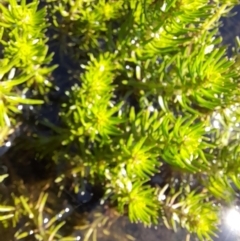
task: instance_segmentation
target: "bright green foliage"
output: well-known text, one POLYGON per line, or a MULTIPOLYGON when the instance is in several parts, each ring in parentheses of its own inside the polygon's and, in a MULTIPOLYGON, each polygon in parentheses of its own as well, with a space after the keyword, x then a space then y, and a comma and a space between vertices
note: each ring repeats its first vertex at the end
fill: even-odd
MULTIPOLYGON (((121 212, 125 212, 127 205, 129 216, 132 221, 141 221, 146 224, 154 223, 158 220, 157 215, 159 207, 153 189, 145 184, 159 169, 161 165, 160 158, 171 166, 187 174, 192 173, 199 177, 199 181, 214 197, 229 197, 228 201, 233 200, 231 180, 237 180, 237 175, 225 176, 225 181, 218 178, 219 167, 213 174, 213 161, 220 148, 217 128, 211 128, 210 137, 206 131, 211 125, 213 115, 237 102, 239 98, 238 83, 239 73, 231 67, 236 63, 226 57, 226 48, 220 46, 221 38, 216 37, 219 17, 229 12, 230 2, 217 8, 215 4, 207 1, 171 1, 167 3, 160 1, 132 1, 122 6, 123 11, 119 11, 119 5, 105 3, 105 9, 101 7, 103 1, 80 2, 68 10, 63 5, 59 8, 64 20, 69 21, 70 26, 80 26, 84 23, 88 23, 86 28, 70 28, 73 36, 83 36, 78 45, 80 52, 92 50, 98 62, 92 56, 81 78, 81 88, 75 88, 67 94, 71 97, 71 104, 67 105, 71 114, 71 121, 65 110, 62 115, 68 126, 72 123, 71 140, 76 140, 75 137, 80 136, 87 148, 86 139, 82 137, 90 136, 96 157, 86 159, 84 153, 79 153, 86 165, 92 169, 99 168, 96 163, 102 164, 105 169, 105 174, 108 190, 118 202, 121 212), (137 111, 137 106, 131 107, 128 97, 134 98, 142 111, 137 111), (107 52, 113 53, 109 62, 103 61, 107 52), (121 99, 126 100, 120 108, 121 99), (157 7, 161 6, 161 11, 157 11, 157 7), (97 118, 98 111, 102 114, 97 118), (83 6, 87 9, 81 12, 83 6), (102 143, 108 137, 109 141, 102 143), (114 68, 114 75, 110 73, 114 68), (117 110, 118 114, 112 117, 117 110), (100 9, 104 9, 104 15, 100 9)), ((166 211, 162 215, 171 216, 190 231, 196 232, 201 239, 209 237, 215 229, 218 214, 210 202, 193 193, 188 195, 189 200, 184 203, 191 211, 201 208, 197 213, 202 212, 199 225, 190 220, 184 221, 176 212, 166 211), (203 200, 202 206, 196 207, 193 202, 203 200), (213 213, 209 217, 203 213, 213 213)), ((104 173, 100 174, 99 169, 90 171, 95 175, 100 175, 104 181, 104 173)), ((90 151, 87 156, 93 155, 90 151)))
POLYGON ((6 74, 11 70, 13 74, 15 71, 14 67, 15 61, 10 62, 10 61, 6 59, 1 61, 1 65, 0 69, 1 71, 2 79, 0 83, 0 97, 1 95, 0 102, 0 128, 5 128, 5 126, 10 126, 12 121, 10 119, 11 114, 13 113, 17 113, 19 112, 18 108, 17 108, 19 104, 39 104, 43 102, 39 100, 34 100, 26 99, 25 96, 21 96, 12 90, 15 88, 15 87, 27 81, 31 77, 30 73, 29 75, 21 75, 17 78, 13 80, 11 76, 11 72, 9 74, 8 79, 3 79, 6 74))
MULTIPOLYGON (((75 6, 69 1, 71 8, 66 8, 63 1, 58 8, 64 20, 70 24, 69 30, 74 37, 80 36, 78 44, 75 39, 73 44, 82 54, 92 51, 87 65, 82 66, 85 73, 80 76, 81 88, 75 87, 67 93, 72 104, 64 104, 64 110, 61 114, 67 126, 71 126, 71 138, 63 142, 71 144, 78 136, 87 148, 86 137, 90 137, 92 151, 79 151, 83 163, 91 168, 92 177, 99 175, 107 184, 107 193, 111 193, 118 203, 121 212, 125 213, 127 205, 130 219, 148 224, 155 223, 158 219, 159 206, 154 189, 146 184, 163 163, 168 163, 172 168, 188 175, 193 172, 195 178, 208 190, 210 195, 230 201, 233 197, 231 182, 236 182, 237 176, 232 173, 220 180, 218 174, 223 168, 217 168, 216 173, 212 173, 214 159, 221 160, 221 154, 216 154, 221 146, 217 144, 222 136, 217 128, 210 127, 215 114, 220 112, 239 101, 238 81, 239 73, 232 67, 235 62, 226 56, 226 48, 221 46, 221 38, 217 36, 218 19, 230 10, 231 2, 220 5, 206 1, 136 1, 124 2, 119 12, 119 5, 106 3, 102 8, 103 1, 79 1, 75 6), (102 172, 96 163, 103 165, 102 172), (136 100, 136 105, 132 106, 131 100, 136 100)), ((187 195, 188 200, 182 205, 192 211, 200 207, 203 217, 185 221, 176 213, 169 214, 166 210, 162 215, 171 219, 171 226, 178 222, 192 232, 196 232, 201 239, 212 234, 218 217, 217 211, 208 202, 206 198, 202 199, 199 193, 187 195), (202 200, 202 206, 196 207, 194 202, 202 200), (206 213, 212 213, 208 218, 206 213)), ((77 51, 73 58, 82 60, 77 51)), ((61 22, 55 25, 61 28, 61 22)))
POLYGON ((99 135, 105 140, 109 139, 109 135, 119 135, 119 128, 116 126, 123 121, 113 115, 121 108, 121 103, 113 108, 114 103, 111 102, 111 98, 114 87, 112 84, 114 76, 113 67, 109 67, 112 57, 108 53, 105 55, 101 55, 98 60, 91 56, 89 65, 83 67, 87 69, 82 78, 82 87, 74 86, 70 97, 70 103, 71 107, 64 114, 71 133, 70 139, 71 139, 77 136, 82 143, 85 139, 82 137, 89 136, 92 141, 99 135))
POLYGON ((27 5, 25 0, 22 0, 20 4, 16 0, 12 0, 7 7, 0 3, 1 15, 1 25, 3 30, 1 43, 3 44, 4 49, 3 53, 4 57, 10 61, 16 61, 14 65, 17 68, 22 71, 23 74, 27 75, 31 74, 31 75, 27 82, 27 86, 33 87, 43 95, 52 84, 47 79, 49 75, 56 66, 48 67, 49 64, 52 58, 52 55, 48 55, 48 47, 46 44, 47 40, 45 33, 48 24, 45 19, 46 13, 45 9, 38 10, 38 1, 34 1, 27 5))
POLYGON ((24 0, 19 4, 17 0, 13 0, 8 3, 6 2, 0 4, 1 17, 0 25, 1 33, 1 37, 0 41, 1 45, 0 74, 0 127, 1 135, 5 135, 1 139, 1 144, 10 132, 10 128, 6 133, 6 128, 12 126, 16 126, 16 114, 20 114, 22 108, 21 104, 26 104, 30 105, 44 103, 40 100, 31 100, 26 98, 25 94, 29 89, 34 90, 36 94, 43 94, 49 89, 50 83, 47 79, 49 75, 56 66, 51 67, 47 66, 50 63, 52 56, 47 54, 48 48, 46 44, 47 38, 45 37, 45 33, 47 25, 45 18, 46 14, 44 9, 38 10, 38 2, 34 1, 28 5, 24 0), (25 90, 20 92, 19 90, 25 88, 25 90))
MULTIPOLYGON (((209 238, 214 233, 218 215, 218 211, 207 198, 211 196, 229 202, 233 200, 233 182, 238 188, 238 163, 234 165, 235 171, 227 171, 226 163, 231 163, 231 155, 237 151, 228 149, 228 161, 222 151, 229 142, 226 138, 229 121, 222 116, 221 123, 225 128, 219 129, 214 118, 227 112, 230 107, 239 103, 239 90, 238 86, 239 72, 234 68, 235 60, 226 57, 226 47, 221 46, 221 39, 218 35, 219 18, 229 12, 235 1, 218 4, 217 1, 150 1, 122 1, 122 5, 113 1, 52 1, 53 13, 59 12, 62 16, 61 21, 54 19, 55 28, 65 29, 67 23, 71 43, 65 45, 73 60, 80 63, 84 73, 79 77, 80 85, 67 92, 70 101, 64 104, 61 116, 65 126, 59 137, 64 145, 74 146, 78 148, 78 158, 74 158, 74 165, 83 167, 81 173, 94 180, 100 178, 106 188, 106 194, 111 196, 113 201, 117 201, 117 205, 121 213, 127 212, 131 221, 140 221, 147 225, 154 223, 162 216, 169 227, 175 228, 177 223, 198 235, 199 239, 209 238), (179 205, 180 210, 166 209, 168 200, 159 202, 156 192, 157 187, 149 187, 149 179, 160 171, 159 167, 167 165, 172 171, 172 188, 173 196, 178 193, 169 205, 179 205), (198 192, 193 191, 190 184, 181 183, 180 188, 173 184, 178 172, 188 178, 191 174, 201 188, 198 192), (192 191, 186 194, 184 189, 192 191), (90 172, 85 171, 90 167, 90 172), (195 216, 200 213, 201 217, 195 216)), ((232 114, 240 121, 234 110, 232 114)), ((55 154, 55 161, 59 160, 55 154)), ((235 138, 233 133, 231 139, 235 138)))
MULTIPOLYGON (((10 112, 17 112, 17 103, 33 103, 28 100, 15 96, 12 92, 12 88, 25 82, 27 87, 41 94, 47 93, 46 79, 57 66, 48 67, 53 56, 48 54, 48 40, 45 36, 45 30, 50 29, 53 33, 51 39, 59 48, 59 62, 61 66, 69 66, 73 63, 79 66, 81 74, 69 67, 69 73, 79 81, 66 91, 59 115, 61 122, 58 127, 46 120, 45 125, 51 128, 56 134, 50 137, 39 137, 33 145, 41 155, 53 159, 57 166, 65 162, 71 167, 67 174, 87 180, 102 187, 105 193, 104 198, 123 215, 127 214, 132 222, 140 222, 146 225, 156 224, 163 221, 167 227, 175 230, 180 226, 197 235, 200 240, 210 240, 217 230, 217 226, 220 222, 220 206, 233 203, 235 196, 235 190, 240 190, 239 135, 240 112, 239 71, 239 58, 240 42, 238 38, 232 58, 227 57, 227 47, 222 45, 222 39, 219 35, 220 18, 225 17, 239 1, 233 0, 224 1, 192 0, 75 0, 47 0, 45 4, 47 11, 38 8, 38 1, 34 1, 30 4, 9 0, 10 8, 0 4, 1 16, 3 54, 1 78, 16 67, 20 75, 15 79, 10 78, 1 82, 4 86, 0 89, 2 98, 0 109, 0 125, 5 124, 10 112), (160 178, 158 182, 154 184, 154 178, 160 178), (48 12, 49 19, 45 19, 48 12)), ((19 198, 27 212, 32 211, 27 205, 27 200, 19 198)), ((38 221, 41 237, 50 237, 40 229, 42 220, 38 221)), ((63 181, 66 173, 61 173, 58 178, 58 182, 63 181)), ((56 226, 51 235, 55 235, 60 226, 56 226)), ((79 191, 80 182, 74 190, 79 191)))
POLYGON ((205 239, 211 239, 211 235, 215 235, 214 234, 217 228, 214 224, 219 217, 218 216, 219 207, 217 207, 214 203, 207 201, 208 197, 205 193, 201 193, 197 194, 194 192, 189 193, 182 190, 171 197, 170 195, 164 202, 160 200, 164 194, 164 188, 158 194, 159 200, 163 203, 162 208, 162 212, 167 213, 168 217, 164 217, 164 222, 167 227, 173 227, 176 231, 176 222, 181 223, 182 227, 186 228, 191 232, 196 233, 201 240, 205 239), (181 194, 181 198, 178 203, 176 200, 181 194))

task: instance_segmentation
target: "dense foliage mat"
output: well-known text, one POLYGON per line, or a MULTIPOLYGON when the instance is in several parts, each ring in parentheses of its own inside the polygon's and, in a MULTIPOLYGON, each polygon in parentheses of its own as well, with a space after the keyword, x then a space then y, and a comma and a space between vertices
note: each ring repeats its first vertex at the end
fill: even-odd
POLYGON ((62 192, 67 189, 81 207, 81 214, 88 210, 87 205, 105 204, 120 216, 127 214, 131 222, 140 222, 147 226, 163 223, 176 231, 179 226, 197 235, 200 240, 211 240, 221 222, 221 213, 227 208, 235 205, 237 194, 240 188, 240 157, 239 136, 240 126, 239 51, 240 41, 236 37, 236 45, 232 50, 232 57, 226 55, 228 47, 223 45, 219 32, 220 18, 228 16, 231 9, 238 4, 237 0, 106 0, 64 0, 28 1, 7 0, 0 3, 0 40, 1 44, 0 75, 0 144, 9 150, 0 158, 2 187, 11 195, 1 195, 0 218, 6 228, 13 228, 15 240, 27 238, 46 241, 57 240, 78 240, 73 236, 63 237, 62 227, 67 221, 60 221, 54 216, 49 220, 44 218, 49 188, 62 192), (31 196, 29 175, 45 183, 37 195, 31 196), (36 173, 26 169, 30 162, 36 173), (18 138, 11 138, 17 133, 18 138))

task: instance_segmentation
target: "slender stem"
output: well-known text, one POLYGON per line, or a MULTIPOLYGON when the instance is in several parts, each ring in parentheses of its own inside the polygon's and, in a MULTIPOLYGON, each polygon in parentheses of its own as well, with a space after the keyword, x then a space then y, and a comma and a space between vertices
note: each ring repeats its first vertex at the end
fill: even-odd
POLYGON ((217 22, 221 17, 225 11, 228 5, 229 4, 223 4, 213 16, 207 23, 206 21, 204 25, 203 23, 202 32, 208 31, 207 30, 215 23, 213 22, 217 22))

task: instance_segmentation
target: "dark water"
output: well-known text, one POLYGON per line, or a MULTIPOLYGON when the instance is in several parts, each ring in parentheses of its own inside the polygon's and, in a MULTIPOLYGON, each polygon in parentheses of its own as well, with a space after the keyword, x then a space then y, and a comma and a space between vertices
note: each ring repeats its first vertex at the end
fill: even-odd
POLYGON ((222 21, 223 25, 220 29, 221 34, 223 38, 223 43, 229 46, 230 49, 234 44, 234 40, 236 36, 240 36, 240 6, 237 6, 231 11, 234 16, 227 18, 223 18, 222 21))

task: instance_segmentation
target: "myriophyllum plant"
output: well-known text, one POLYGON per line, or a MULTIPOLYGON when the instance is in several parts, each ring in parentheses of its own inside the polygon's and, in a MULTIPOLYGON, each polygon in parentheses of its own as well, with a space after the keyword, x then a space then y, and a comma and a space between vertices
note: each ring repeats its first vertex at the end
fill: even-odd
POLYGON ((15 91, 16 84, 37 91, 38 95, 49 92, 45 80, 57 66, 50 67, 52 55, 48 55, 48 43, 50 50, 53 46, 59 55, 58 64, 65 67, 69 66, 68 72, 64 77, 70 86, 63 96, 57 124, 47 120, 40 124, 50 127, 52 135, 45 138, 38 133, 28 146, 37 152, 39 158, 47 158, 59 167, 65 164, 69 168, 65 173, 63 167, 58 175, 58 184, 70 177, 75 180, 74 189, 77 194, 82 188, 83 179, 102 190, 101 201, 114 208, 121 215, 128 215, 131 222, 141 222, 147 226, 156 225, 162 222, 169 228, 182 227, 197 235, 200 240, 211 240, 216 233, 222 207, 234 205, 237 192, 240 188, 239 128, 240 118, 239 106, 240 102, 239 81, 239 40, 237 39, 230 58, 227 54, 227 47, 223 45, 219 30, 221 17, 226 17, 234 6, 239 2, 235 0, 221 1, 198 0, 194 1, 182 0, 124 0, 120 1, 108 0, 51 0, 43 1, 46 11, 38 8, 38 0, 29 4, 10 0, 1 5, 2 47, 3 61, 6 65, 4 74, 11 74, 12 68, 16 69, 16 79, 3 81, 11 86, 10 90, 5 88, 1 93, 5 98, 2 104, 4 112, 0 112, 1 121, 5 124, 9 111, 16 111, 18 103, 29 104, 33 102, 19 97, 14 99, 3 91, 15 91), (47 29, 50 41, 44 36, 47 29))
POLYGON ((10 127, 11 133, 17 124, 16 114, 21 113, 22 105, 30 105, 43 103, 43 100, 36 100, 26 98, 26 93, 30 90, 37 94, 45 94, 48 90, 50 86, 50 82, 47 79, 52 71, 57 66, 48 66, 53 56, 48 54, 48 47, 46 44, 47 38, 45 34, 47 27, 47 23, 45 19, 46 15, 45 9, 38 10, 38 2, 34 0, 31 4, 26 4, 26 1, 14 1, 5 1, 0 4, 1 18, 0 25, 1 29, 0 40, 1 45, 0 88, 0 125, 2 136, 0 142, 2 145, 9 132, 5 130, 10 127))

